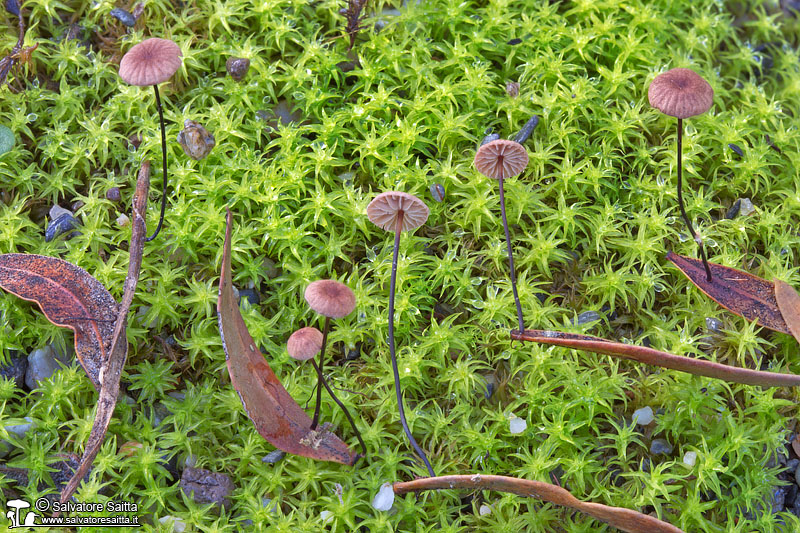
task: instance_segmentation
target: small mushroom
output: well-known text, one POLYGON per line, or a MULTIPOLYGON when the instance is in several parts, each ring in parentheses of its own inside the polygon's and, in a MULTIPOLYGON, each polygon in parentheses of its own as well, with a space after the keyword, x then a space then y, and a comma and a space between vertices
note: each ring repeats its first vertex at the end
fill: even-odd
MULTIPOLYGON (((317 328, 311 327, 305 327, 294 332, 289 338, 287 342, 287 350, 290 356, 299 361, 310 360, 319 378, 321 374, 318 365, 314 362, 313 357, 321 351, 324 342, 323 335, 317 328)), ((366 454, 366 446, 348 410, 338 398, 330 387, 326 380, 322 377, 321 382, 333 399, 342 410, 347 418, 357 437, 362 448, 363 454, 366 454)), ((317 386, 319 391, 319 383, 317 386)))
MULTIPOLYGON (((342 318, 348 315, 354 310, 356 302, 353 292, 343 283, 333 280, 318 280, 311 283, 306 289, 304 296, 311 309, 326 317, 322 337, 318 368, 318 381, 323 382, 324 355, 331 318, 342 318)), ((321 389, 318 385, 317 391, 315 412, 312 421, 311 429, 316 429, 318 423, 321 405, 321 389)))
POLYGON ((311 359, 318 354, 322 347, 323 335, 316 327, 305 327, 294 332, 289 338, 287 344, 287 351, 292 358, 302 362, 311 359))
POLYGON ((685 68, 675 68, 656 76, 651 83, 648 90, 648 100, 651 105, 666 115, 677 118, 677 154, 678 162, 677 167, 678 179, 677 190, 679 206, 683 218, 693 238, 699 247, 700 253, 706 272, 707 281, 712 282, 712 276, 705 252, 703 241, 696 233, 685 210, 682 193, 682 141, 683 119, 702 114, 709 110, 713 103, 713 90, 708 82, 692 70, 685 68))
POLYGON ((390 281, 388 339, 399 413, 402 426, 412 446, 423 461, 430 475, 435 476, 433 469, 426 455, 413 436, 408 426, 404 411, 399 373, 395 351, 394 330, 394 306, 400 234, 403 231, 412 231, 423 224, 428 218, 429 210, 423 201, 413 195, 398 191, 389 191, 378 194, 370 203, 367 208, 367 215, 370 221, 386 231, 391 231, 395 232, 391 277, 390 281))
MULTIPOLYGON (((524 324, 521 303, 517 292, 515 271, 510 236, 506 214, 504 188, 504 179, 520 174, 527 166, 529 160, 526 150, 519 141, 498 139, 481 146, 477 151, 474 160, 475 170, 490 178, 497 179, 499 183, 499 193, 502 221, 505 234, 510 270, 510 277, 513 295, 517 311, 519 330, 524 332, 524 324)), ((516 137, 521 138, 527 127, 516 137)), ((534 117, 537 124, 539 117, 534 117)), ((530 120, 526 126, 530 125, 533 119, 530 120)))
POLYGON ((120 63, 119 76, 128 84, 139 86, 153 86, 160 120, 160 124, 162 144, 163 182, 161 210, 158 224, 153 234, 144 240, 151 241, 158 235, 162 226, 166 206, 167 174, 166 134, 162 106, 158 89, 158 84, 165 82, 177 71, 181 64, 182 53, 179 46, 171 40, 156 38, 149 38, 132 47, 123 57, 120 63))

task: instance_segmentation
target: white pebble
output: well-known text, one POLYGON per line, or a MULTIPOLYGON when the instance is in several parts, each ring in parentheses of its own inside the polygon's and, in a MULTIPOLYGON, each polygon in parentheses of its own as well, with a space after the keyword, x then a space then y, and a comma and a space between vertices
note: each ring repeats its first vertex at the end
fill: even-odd
POLYGON ((509 429, 510 433, 515 434, 519 434, 525 431, 527 427, 527 423, 524 419, 514 416, 509 419, 509 429))
POLYGON ((323 510, 320 514, 320 518, 321 518, 323 524, 328 522, 332 520, 333 518, 333 514, 331 511, 327 510, 323 510))
POLYGON ((697 453, 692 451, 688 451, 690 452, 686 452, 683 458, 683 462, 687 465, 691 467, 695 465, 697 457, 697 453))
POLYGON ((482 516, 490 515, 492 511, 490 506, 485 504, 482 504, 479 509, 479 513, 481 517, 482 516))
POLYGON ((116 221, 117 225, 122 228, 122 227, 126 227, 130 222, 130 220, 128 216, 124 214, 121 214, 117 217, 116 221))
POLYGON ((654 419, 654 414, 652 408, 649 406, 643 408, 635 410, 633 414, 632 419, 634 423, 642 426, 650 424, 654 419))
POLYGON ((186 523, 180 519, 169 515, 159 518, 159 522, 163 525, 171 525, 173 533, 183 533, 186 529, 186 523))
POLYGON ((392 483, 384 483, 372 501, 372 506, 379 511, 387 511, 391 509, 395 497, 392 485, 392 483))

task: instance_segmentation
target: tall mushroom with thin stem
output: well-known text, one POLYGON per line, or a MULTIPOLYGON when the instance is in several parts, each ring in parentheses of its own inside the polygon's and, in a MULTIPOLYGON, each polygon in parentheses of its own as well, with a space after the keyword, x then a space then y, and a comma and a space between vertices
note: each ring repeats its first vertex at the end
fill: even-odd
MULTIPOLYGON (((516 286, 516 279, 511 242, 506 213, 504 189, 504 179, 520 174, 527 166, 529 159, 526 151, 522 144, 529 134, 527 126, 512 140, 496 139, 481 145, 477 151, 474 160, 475 167, 482 174, 490 178, 497 179, 499 183, 500 206, 507 247, 510 270, 510 277, 518 318, 519 331, 524 332, 524 324, 521 305, 516 286)), ((529 124, 536 120, 533 126, 538 122, 538 117, 533 117, 529 124)))
POLYGON ((690 233, 699 247, 700 255, 706 271, 707 281, 712 282, 712 274, 706 256, 703 242, 694 229, 684 207, 682 192, 682 141, 683 119, 702 114, 709 110, 713 102, 713 89, 707 81, 690 69, 684 68, 674 68, 655 77, 648 88, 648 100, 651 105, 666 115, 677 118, 677 173, 678 177, 677 192, 680 211, 690 233))
POLYGON ((395 349, 394 332, 394 306, 400 235, 401 231, 411 231, 422 225, 426 221, 429 214, 429 210, 425 203, 414 195, 397 191, 389 191, 377 195, 370 203, 367 208, 367 213, 369 220, 381 228, 395 233, 391 276, 390 281, 388 339, 399 413, 402 426, 412 446, 423 461, 430 475, 435 476, 433 469, 424 452, 414 438, 410 430, 405 417, 399 373, 395 349))
MULTIPOLYGON (((300 361, 310 360, 319 378, 321 374, 319 367, 313 359, 314 356, 321 351, 324 340, 324 336, 317 328, 311 327, 304 327, 292 333, 287 342, 287 350, 291 358, 300 361)), ((355 433, 358 440, 362 448, 362 454, 366 456, 366 446, 348 410, 335 394, 323 376, 322 379, 322 384, 335 402, 342 410, 355 433)))
POLYGON ((153 234, 144 240, 151 241, 157 236, 161 229, 165 212, 167 184, 168 182, 165 126, 161 101, 157 85, 168 80, 180 67, 182 54, 179 46, 171 40, 156 38, 149 38, 132 47, 123 57, 120 63, 119 76, 128 84, 138 86, 153 86, 160 120, 163 171, 162 196, 161 209, 158 224, 153 234))
MULTIPOLYGON (((355 308, 355 296, 349 287, 335 280, 318 280, 313 282, 306 288, 304 296, 311 309, 326 317, 322 335, 321 347, 317 369, 319 382, 323 382, 324 357, 331 318, 338 319, 349 315, 355 308)), ((316 429, 318 424, 321 405, 321 394, 322 388, 317 384, 317 390, 315 412, 312 420, 311 429, 316 429)))

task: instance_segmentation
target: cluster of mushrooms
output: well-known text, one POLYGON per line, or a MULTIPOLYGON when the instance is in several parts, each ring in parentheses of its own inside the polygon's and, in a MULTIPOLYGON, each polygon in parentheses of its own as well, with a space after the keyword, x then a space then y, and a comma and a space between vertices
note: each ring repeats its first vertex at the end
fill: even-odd
MULTIPOLYGON (((305 327, 293 333, 288 340, 287 349, 291 357, 300 360, 310 360, 317 374, 316 403, 311 429, 316 429, 319 422, 322 388, 326 390, 342 410, 357 436, 364 455, 366 446, 348 410, 336 396, 323 375, 325 351, 331 320, 345 317, 354 310, 356 303, 354 294, 346 285, 334 280, 319 280, 310 284, 305 291, 305 298, 310 307, 325 318, 322 332, 314 327, 305 327), (317 354, 319 358, 318 364, 313 359, 317 354)), ((394 335, 394 308, 400 235, 404 231, 413 231, 427 220, 430 211, 423 201, 413 195, 398 191, 389 191, 377 195, 366 208, 369 220, 384 230, 394 232, 394 243, 388 307, 388 340, 400 420, 406 436, 432 477, 434 471, 426 455, 413 436, 406 420, 397 362, 394 335)), ((685 210, 682 191, 682 148, 683 120, 707 112, 713 103, 713 89, 704 79, 690 69, 674 68, 655 77, 648 90, 649 103, 664 114, 677 118, 677 196, 682 217, 699 249, 709 283, 713 280, 702 239, 697 235, 685 210)), ((167 185, 167 164, 165 127, 158 85, 168 80, 180 68, 182 53, 177 44, 167 39, 150 38, 132 47, 121 60, 119 74, 126 83, 138 86, 153 86, 160 120, 161 131, 163 186, 160 217, 155 232, 147 240, 153 240, 161 229, 165 212, 167 185)), ((530 160, 523 145, 538 123, 538 117, 533 116, 518 134, 508 141, 493 133, 483 139, 474 159, 475 170, 488 177, 498 180, 501 216, 506 241, 512 290, 518 318, 519 332, 525 331, 521 302, 518 295, 511 240, 505 206, 504 180, 522 173, 530 160)))

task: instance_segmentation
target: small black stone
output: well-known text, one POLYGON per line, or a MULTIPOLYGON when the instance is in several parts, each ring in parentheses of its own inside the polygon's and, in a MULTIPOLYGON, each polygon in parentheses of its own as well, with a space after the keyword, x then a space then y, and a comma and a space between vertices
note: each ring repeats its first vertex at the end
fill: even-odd
POLYGON ((743 150, 737 145, 729 142, 728 147, 741 157, 745 156, 744 155, 743 150))
POLYGON ((253 289, 239 289, 239 301, 241 305, 242 299, 246 299, 252 307, 253 306, 258 305, 260 301, 260 297, 257 291, 253 289))
POLYGON ((124 25, 128 27, 133 27, 136 23, 136 18, 129 12, 123 9, 119 8, 115 8, 110 11, 110 15, 118 20, 124 25))
POLYGON ((0 368, 0 376, 14 380, 18 389, 22 389, 24 385, 24 379, 28 364, 27 356, 20 354, 14 350, 10 350, 8 357, 8 363, 0 368))
POLYGON ((515 38, 508 41, 507 44, 512 45, 517 45, 522 43, 522 39, 516 38, 515 38))
MULTIPOLYGON (((57 237, 71 230, 76 229, 79 223, 71 214, 65 213, 49 223, 45 233, 45 242, 49 242, 53 240, 57 237)), ((71 233, 67 238, 71 238, 76 233, 71 233)))

